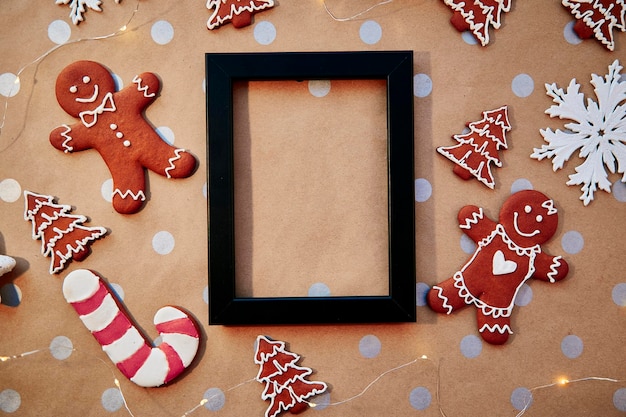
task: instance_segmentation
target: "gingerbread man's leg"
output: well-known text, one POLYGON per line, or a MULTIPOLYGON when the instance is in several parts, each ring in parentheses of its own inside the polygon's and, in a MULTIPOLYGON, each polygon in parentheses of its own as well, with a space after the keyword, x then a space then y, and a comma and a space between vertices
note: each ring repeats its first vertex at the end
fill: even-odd
POLYGON ((113 181, 112 204, 116 211, 123 214, 130 214, 135 213, 141 209, 146 199, 145 188, 145 172, 142 166, 138 164, 127 162, 122 170, 119 166, 117 170, 113 166, 109 166, 113 181))
POLYGON ((455 278, 450 278, 432 287, 427 295, 427 300, 428 304, 433 311, 440 313, 451 314, 454 310, 467 306, 466 302, 464 298, 460 296, 459 289, 455 287, 455 278))
POLYGON ((185 178, 190 176, 196 168, 197 162, 194 156, 190 153, 183 149, 173 147, 161 139, 155 131, 150 139, 150 155, 145 155, 141 161, 146 168, 154 172, 169 178, 185 178))
POLYGON ((510 326, 510 317, 500 316, 496 318, 490 315, 485 315, 482 308, 477 308, 477 327, 483 340, 491 344, 498 345, 506 343, 509 337, 509 335, 513 333, 510 326))

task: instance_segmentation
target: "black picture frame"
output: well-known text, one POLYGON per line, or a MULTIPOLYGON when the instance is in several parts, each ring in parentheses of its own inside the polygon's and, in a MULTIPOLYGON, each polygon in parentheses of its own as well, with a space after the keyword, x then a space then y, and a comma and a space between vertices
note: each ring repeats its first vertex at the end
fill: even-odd
POLYGON ((278 53, 206 53, 207 154, 209 237, 209 325, 300 324, 410 322, 416 321, 414 183, 413 70, 413 51, 377 51, 373 52, 300 52, 278 53), (319 79, 386 79, 387 118, 389 294, 381 296, 311 297, 240 297, 236 295, 235 268, 234 171, 233 150, 235 145, 233 137, 233 83, 237 81, 290 80, 314 80, 319 79))

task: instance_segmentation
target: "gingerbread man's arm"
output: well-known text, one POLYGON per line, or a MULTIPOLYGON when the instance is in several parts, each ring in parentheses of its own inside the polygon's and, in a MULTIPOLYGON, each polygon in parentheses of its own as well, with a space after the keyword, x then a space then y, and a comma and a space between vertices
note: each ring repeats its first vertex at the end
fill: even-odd
POLYGON ((568 263, 560 256, 552 256, 542 252, 536 255, 534 266, 535 266, 535 271, 533 274, 533 278, 553 283, 566 277, 569 271, 568 263))
POLYGON ((82 124, 78 123, 70 126, 65 124, 54 129, 50 134, 49 140, 53 147, 66 153, 75 152, 92 148, 87 129, 82 124))
POLYGON ((458 214, 458 218, 459 226, 474 242, 478 242, 488 236, 496 227, 497 223, 485 216, 482 208, 472 205, 462 207, 458 214))
POLYGON ((156 99, 160 89, 160 80, 156 75, 150 72, 145 72, 135 76, 132 80, 132 83, 115 94, 115 102, 119 107, 123 103, 132 103, 132 106, 137 108, 137 110, 141 111, 156 99))

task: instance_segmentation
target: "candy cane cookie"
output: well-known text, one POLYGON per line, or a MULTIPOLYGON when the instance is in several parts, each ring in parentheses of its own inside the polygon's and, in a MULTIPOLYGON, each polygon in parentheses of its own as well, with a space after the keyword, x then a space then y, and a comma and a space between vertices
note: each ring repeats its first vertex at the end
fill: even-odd
POLYGON ((158 310, 154 317, 154 324, 163 341, 157 347, 148 339, 136 325, 116 295, 103 279, 90 270, 78 269, 67 275, 63 284, 63 293, 66 301, 74 307, 83 323, 101 345, 103 350, 123 374, 137 385, 144 387, 157 387, 167 383, 181 374, 191 363, 195 357, 199 346, 199 326, 193 318, 177 307, 165 306, 158 310))

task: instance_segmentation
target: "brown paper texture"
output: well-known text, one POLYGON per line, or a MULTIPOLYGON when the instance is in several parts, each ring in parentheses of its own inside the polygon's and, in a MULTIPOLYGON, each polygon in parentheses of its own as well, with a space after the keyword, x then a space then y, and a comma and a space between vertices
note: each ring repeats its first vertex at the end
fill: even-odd
MULTIPOLYGON (((0 399, 8 388, 20 394, 20 407, 11 416, 103 416, 128 414, 123 407, 112 413, 103 408, 103 396, 118 380, 134 416, 182 416, 198 404, 207 390, 218 387, 226 396, 219 412, 200 407, 190 416, 263 416, 268 403, 260 398, 264 386, 252 380, 259 370, 253 361, 255 336, 262 334, 288 343, 289 350, 302 356, 302 365, 315 369, 311 379, 329 383, 331 404, 359 395, 371 381, 377 380, 365 393, 344 404, 304 412, 306 416, 441 416, 516 416, 510 395, 519 387, 530 389, 556 382, 560 378, 604 377, 624 380, 625 308, 612 302, 612 292, 624 279, 623 235, 626 225, 625 204, 601 191, 587 208, 578 200, 580 189, 564 185, 580 160, 575 156, 556 174, 549 163, 528 158, 543 143, 539 128, 562 128, 565 121, 549 118, 544 112, 552 104, 543 84, 554 82, 564 88, 575 77, 588 97, 594 97, 589 74, 604 75, 615 58, 626 64, 626 35, 616 32, 616 50, 608 53, 595 39, 569 45, 562 34, 572 17, 558 1, 515 1, 487 47, 467 44, 449 22, 451 11, 440 1, 396 0, 349 21, 335 21, 318 1, 279 1, 273 9, 256 15, 252 26, 236 29, 231 24, 208 32, 206 2, 103 1, 101 13, 89 9, 78 28, 68 20, 69 6, 45 2, 2 2, 0 18, 0 74, 20 72, 20 92, 8 100, 0 141, 0 181, 13 178, 23 190, 52 195, 89 219, 88 225, 108 227, 111 234, 93 244, 90 256, 52 277, 48 272, 50 258, 41 255, 41 242, 31 239, 31 224, 23 219, 23 198, 0 202, 0 252, 18 259, 17 268, 0 281, 17 285, 23 297, 19 306, 0 305, 0 357, 37 352, 0 363, 0 399), (205 293, 208 282, 206 168, 205 52, 367 51, 395 49, 414 50, 414 74, 428 74, 434 84, 430 96, 414 98, 415 178, 426 178, 432 186, 432 197, 415 205, 417 282, 431 286, 451 276, 470 256, 461 249, 456 213, 463 205, 476 204, 494 221, 514 182, 522 177, 555 200, 560 216, 559 230, 544 250, 565 257, 571 268, 567 279, 554 285, 531 280, 532 302, 512 310, 513 336, 505 346, 486 345, 474 359, 463 356, 460 345, 466 336, 477 336, 473 306, 448 317, 436 315, 424 306, 416 306, 418 321, 410 324, 279 326, 209 326, 205 293), (199 159, 198 171, 188 179, 170 180, 149 172, 149 200, 141 213, 120 216, 102 196, 101 186, 111 175, 95 150, 65 154, 49 146, 48 135, 57 125, 76 122, 58 106, 54 93, 55 76, 67 65, 82 58, 102 62, 128 86, 135 74, 151 70, 163 81, 159 97, 144 113, 154 127, 168 126, 175 134, 175 145, 188 149, 199 159), (63 277, 76 268, 90 268, 124 289, 124 303, 151 338, 158 337, 152 323, 154 313, 164 305, 181 305, 202 323, 202 345, 196 361, 182 378, 168 387, 145 389, 132 384, 117 370, 62 296, 63 277), (452 164, 434 151, 437 146, 451 146, 467 122, 479 120, 483 111, 508 105, 512 130, 508 135, 509 149, 501 153, 504 167, 493 170, 497 186, 491 191, 476 181, 463 182, 452 173, 452 164), (70 24, 72 41, 114 33, 133 16, 124 35, 69 43, 36 60, 56 46, 47 35, 50 23, 58 19, 70 24), (57 335, 70 339, 75 349, 67 360, 54 359, 48 348, 57 335), (154 24, 165 19, 175 28, 171 43, 157 44, 150 35, 154 24), (517 74, 530 74, 535 84, 531 95, 518 98, 510 88, 517 74), (569 230, 584 236, 584 248, 576 254, 565 254, 560 241, 569 230), (577 358, 565 357, 560 345, 567 335, 579 336, 585 346, 577 358), (163 230, 175 237, 172 251, 164 255, 154 251, 151 239, 163 230), (362 42, 359 32, 366 21, 376 21, 383 31, 377 44, 362 42), (409 403, 412 390, 424 387, 433 396, 427 409, 417 410, 409 403), (358 348, 368 334, 380 341, 379 353, 366 358, 358 348), (273 42, 261 45, 254 36, 269 21, 277 32, 273 42), (432 360, 421 360, 376 378, 423 355, 432 360)), ((385 99, 381 82, 332 82, 327 97, 312 97, 305 82, 250 83, 237 91, 236 135, 245 146, 237 149, 239 177, 237 227, 245 237, 236 248, 242 274, 240 294, 306 296, 311 283, 325 282, 334 294, 386 294, 385 99)), ((612 399, 625 384, 591 380, 533 391, 533 403, 524 416, 621 416, 612 399)), ((353 16, 376 2, 327 0, 327 6, 339 17, 353 16)), ((0 95, 0 114, 5 111, 5 97, 0 95)))

